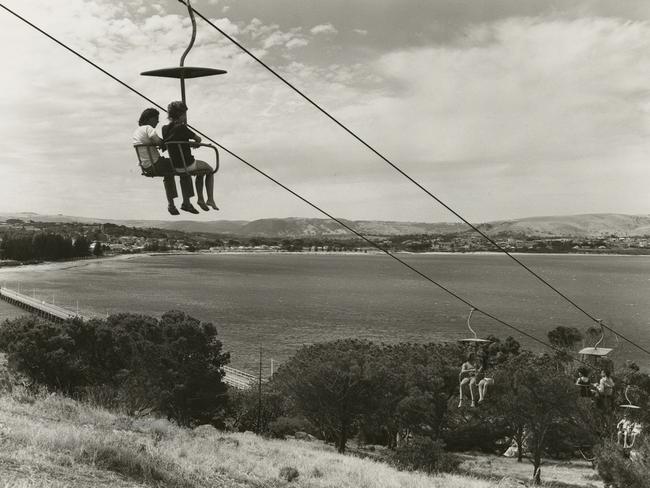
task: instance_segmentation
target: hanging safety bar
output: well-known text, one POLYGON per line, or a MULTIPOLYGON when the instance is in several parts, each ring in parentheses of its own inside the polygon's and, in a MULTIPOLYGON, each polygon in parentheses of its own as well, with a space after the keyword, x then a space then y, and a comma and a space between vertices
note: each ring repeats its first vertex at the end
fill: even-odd
MULTIPOLYGON (((172 145, 177 145, 179 154, 180 154, 183 167, 179 168, 172 164, 174 168, 174 174, 180 175, 189 174, 206 174, 210 172, 203 171, 205 172, 188 171, 188 165, 180 145, 191 145, 191 147, 207 147, 213 149, 215 153, 215 166, 211 173, 214 174, 219 170, 220 164, 219 153, 217 148, 211 144, 198 143, 185 141, 169 141, 165 143, 167 146, 172 145)), ((155 144, 136 144, 134 146, 143 175, 153 177, 145 172, 146 168, 143 161, 141 152, 138 148, 146 148, 149 157, 149 161, 156 161, 159 156, 151 149, 159 147, 155 144)))

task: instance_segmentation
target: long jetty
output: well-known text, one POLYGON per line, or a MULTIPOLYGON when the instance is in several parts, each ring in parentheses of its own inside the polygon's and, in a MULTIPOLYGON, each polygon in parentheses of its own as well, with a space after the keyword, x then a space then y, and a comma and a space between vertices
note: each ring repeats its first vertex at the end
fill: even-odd
MULTIPOLYGON (((25 310, 33 314, 44 318, 51 321, 59 322, 76 318, 87 320, 94 318, 90 316, 71 311, 65 308, 24 294, 0 285, 0 299, 25 310)), ((252 374, 226 366, 224 366, 224 376, 223 381, 230 386, 239 389, 249 389, 258 382, 258 379, 252 374)))
POLYGON ((85 320, 89 320, 93 317, 83 315, 69 310, 60 306, 37 299, 11 289, 4 287, 0 287, 0 299, 34 314, 53 321, 62 321, 74 318, 80 318, 85 320))

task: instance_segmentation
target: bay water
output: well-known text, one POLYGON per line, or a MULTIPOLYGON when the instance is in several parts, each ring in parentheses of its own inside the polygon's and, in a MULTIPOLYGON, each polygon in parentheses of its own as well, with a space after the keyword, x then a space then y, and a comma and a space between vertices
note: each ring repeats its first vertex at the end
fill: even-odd
MULTIPOLYGON (((159 315, 171 309, 181 310, 201 320, 215 322, 225 349, 231 352, 231 366, 256 372, 261 346, 264 372, 268 375, 271 359, 278 365, 304 344, 341 338, 355 338, 389 342, 453 341, 471 335, 466 326, 468 307, 387 256, 376 254, 289 254, 219 253, 182 255, 135 255, 126 259, 86 261, 0 270, 0 283, 47 301, 94 314, 129 312, 159 315)), ((585 330, 594 323, 507 257, 499 254, 403 254, 399 257, 480 308, 545 341, 547 332, 560 325, 585 330)), ((650 350, 650 256, 525 255, 519 258, 591 314, 650 350)), ((504 339, 510 334, 530 349, 540 350, 544 347, 480 314, 474 314, 471 325, 481 337, 493 334, 504 339)), ((616 347, 615 360, 634 360, 645 369, 650 369, 650 356, 608 334, 605 339, 607 347, 616 347)), ((0 306, 0 318, 17 316, 21 312, 4 303, 0 306)))

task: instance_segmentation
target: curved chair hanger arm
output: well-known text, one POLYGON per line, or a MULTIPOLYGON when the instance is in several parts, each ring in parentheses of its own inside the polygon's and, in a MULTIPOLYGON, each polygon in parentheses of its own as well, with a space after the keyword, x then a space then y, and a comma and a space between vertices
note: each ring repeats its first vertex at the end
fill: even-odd
POLYGON ((471 308, 470 312, 467 319, 467 326, 474 336, 474 340, 478 338, 477 334, 472 328, 470 324, 471 319, 472 315, 475 310, 475 308, 471 308))
POLYGON ((600 338, 594 346, 594 349, 598 348, 598 347, 602 342, 604 339, 604 328, 602 324, 602 319, 597 319, 597 321, 600 327, 601 331, 601 336, 600 338))
MULTIPOLYGON (((180 59, 180 67, 184 66, 185 59, 189 52, 192 48, 194 44, 196 38, 197 28, 194 13, 190 0, 186 0, 187 7, 190 17, 192 25, 192 33, 189 45, 187 47, 183 53, 180 59)), ((181 91, 181 97, 184 104, 186 104, 185 78, 181 75, 180 79, 181 91)))
POLYGON ((624 390, 624 395, 626 399, 628 405, 632 405, 632 404, 631 400, 630 400, 628 395, 630 387, 630 385, 627 385, 625 391, 624 390))

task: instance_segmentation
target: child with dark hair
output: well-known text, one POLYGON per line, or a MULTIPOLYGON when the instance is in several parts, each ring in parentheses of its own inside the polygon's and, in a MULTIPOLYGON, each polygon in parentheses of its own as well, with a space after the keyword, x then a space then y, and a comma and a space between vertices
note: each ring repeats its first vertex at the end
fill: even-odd
MULTIPOLYGON (((147 176, 163 176, 163 181, 168 202, 168 212, 173 215, 180 215, 174 203, 174 199, 178 196, 174 175, 174 169, 170 160, 161 156, 156 146, 162 146, 163 142, 154 129, 159 122, 159 111, 154 108, 147 108, 142 113, 138 122, 139 126, 133 134, 132 141, 135 146, 143 173, 147 176)), ((186 175, 181 175, 180 179, 184 205, 193 195, 193 191, 190 177, 186 175)))
MULTIPOLYGON (((188 174, 195 176, 195 183, 197 198, 197 205, 205 211, 211 207, 218 211, 213 195, 214 189, 214 180, 213 169, 208 163, 194 158, 190 148, 190 144, 168 144, 168 149, 171 160, 177 170, 186 170, 188 174), (206 200, 203 193, 204 185, 206 192, 206 200)), ((187 107, 182 101, 174 101, 169 104, 168 109, 169 124, 162 127, 163 142, 179 141, 184 142, 194 141, 197 145, 202 139, 187 127, 187 107)), ((182 210, 188 210, 182 206, 182 210)))
POLYGON ((580 396, 584 398, 592 396, 590 390, 591 385, 590 380, 587 371, 584 369, 580 369, 578 372, 579 375, 577 379, 575 384, 580 388, 580 396))

